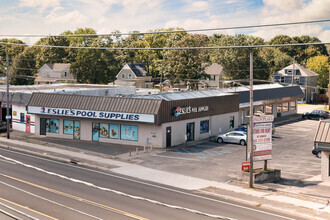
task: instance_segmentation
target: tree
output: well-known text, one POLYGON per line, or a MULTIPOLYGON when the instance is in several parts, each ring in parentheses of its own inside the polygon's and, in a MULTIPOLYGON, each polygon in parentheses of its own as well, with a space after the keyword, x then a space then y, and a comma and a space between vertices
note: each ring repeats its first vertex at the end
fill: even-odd
MULTIPOLYGON (((171 82, 172 84, 178 81, 179 79, 188 81, 193 89, 197 87, 196 82, 198 80, 202 77, 206 77, 205 70, 206 65, 202 65, 208 62, 208 56, 205 50, 201 49, 186 50, 184 49, 178 49, 176 50, 169 50, 165 53, 166 67, 165 65, 166 70, 165 75, 171 82)), ((185 47, 205 47, 208 43, 208 39, 206 35, 192 34, 194 35, 187 35, 180 40, 174 43, 173 46, 178 48, 185 47)))
MULTIPOLYGON (((245 80, 249 78, 250 60, 250 52, 253 52, 254 58, 254 75, 255 79, 260 79, 265 80, 269 79, 270 75, 269 66, 262 56, 260 50, 256 49, 244 48, 233 48, 229 49, 215 50, 211 52, 211 60, 212 62, 221 64, 223 67, 223 71, 224 77, 228 79, 241 80, 245 80)), ((226 35, 214 35, 210 37, 210 46, 227 46, 250 45, 257 45, 264 44, 263 39, 256 37, 239 34, 234 36, 226 35)))
MULTIPOLYGON (((4 45, 0 44, 0 74, 5 74, 6 72, 5 67, 6 69, 6 48, 8 51, 8 56, 10 63, 12 60, 12 59, 24 50, 24 46, 8 45, 4 45)), ((23 41, 16 39, 0 39, 0 42, 12 43, 25 44, 23 41)))
POLYGON ((275 72, 280 70, 284 68, 292 63, 292 58, 286 54, 282 52, 281 52, 279 48, 262 48, 260 51, 260 56, 264 59, 267 64, 269 68, 270 74, 274 74, 275 72))
POLYGON ((309 69, 319 74, 318 79, 318 86, 322 88, 327 88, 329 81, 329 71, 330 67, 329 62, 329 57, 327 56, 316 56, 308 59, 306 66, 309 69))
MULTIPOLYGON (((314 56, 325 55, 327 56, 328 54, 326 46, 323 44, 319 45, 315 45, 297 46, 289 46, 279 47, 280 51, 284 53, 293 58, 294 57, 295 57, 296 62, 301 64, 306 63, 309 58, 314 56)), ((305 43, 317 43, 322 42, 317 38, 304 35, 305 36, 298 36, 290 37, 286 35, 277 35, 267 43, 271 45, 280 44, 284 44, 305 43)))

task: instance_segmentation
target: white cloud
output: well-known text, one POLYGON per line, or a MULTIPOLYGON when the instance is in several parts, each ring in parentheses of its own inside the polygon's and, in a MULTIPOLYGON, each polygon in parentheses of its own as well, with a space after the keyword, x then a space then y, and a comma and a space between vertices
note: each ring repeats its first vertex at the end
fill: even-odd
POLYGON ((271 7, 283 10, 287 10, 287 11, 296 9, 301 7, 302 5, 302 0, 263 0, 265 7, 271 7))
POLYGON ((209 5, 210 4, 206 1, 194 1, 190 3, 188 9, 188 10, 193 11, 204 11, 208 9, 209 5))
POLYGON ((324 30, 326 31, 322 31, 318 36, 318 37, 322 42, 326 42, 329 43, 330 41, 330 30, 324 30))
POLYGON ((43 9, 55 7, 60 5, 60 1, 62 0, 20 0, 19 6, 24 7, 36 7, 41 9, 39 10, 45 10, 43 9))
POLYGON ((54 9, 53 9, 50 14, 46 16, 46 22, 50 24, 57 24, 61 23, 63 24, 68 23, 78 25, 84 24, 89 19, 84 15, 82 15, 79 11, 75 10, 70 12, 61 12, 63 8, 59 7, 58 7, 54 9))

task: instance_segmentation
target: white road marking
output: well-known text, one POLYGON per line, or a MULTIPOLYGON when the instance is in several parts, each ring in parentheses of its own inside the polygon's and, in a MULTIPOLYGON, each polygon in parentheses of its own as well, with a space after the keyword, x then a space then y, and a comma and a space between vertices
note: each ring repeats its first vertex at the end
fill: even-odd
POLYGON ((54 204, 68 209, 79 213, 96 219, 102 220, 102 218, 99 218, 95 216, 89 214, 76 209, 70 207, 66 205, 61 204, 52 200, 50 200, 35 194, 22 189, 6 183, 2 181, 0 181, 0 183, 9 187, 13 188, 17 190, 33 196, 38 198, 49 202, 54 204))
POLYGON ((0 161, 6 162, 12 164, 16 164, 16 163, 11 161, 0 159, 0 161))
MULTIPOLYGON (((52 160, 45 158, 43 158, 19 152, 12 151, 4 149, 2 149, 2 150, 34 158, 50 162, 72 167, 77 168, 91 172, 102 174, 108 176, 114 177, 120 179, 126 180, 132 182, 138 183, 144 185, 150 186, 161 189, 193 197, 210 201, 227 205, 239 208, 264 214, 282 218, 285 219, 292 220, 294 219, 284 216, 265 211, 260 210, 239 205, 232 203, 214 199, 202 196, 173 189, 162 186, 160 186, 153 184, 140 181, 112 174, 83 167, 74 166, 70 164, 67 164, 52 160)), ((1 154, 0 156, 3 157, 1 154)))

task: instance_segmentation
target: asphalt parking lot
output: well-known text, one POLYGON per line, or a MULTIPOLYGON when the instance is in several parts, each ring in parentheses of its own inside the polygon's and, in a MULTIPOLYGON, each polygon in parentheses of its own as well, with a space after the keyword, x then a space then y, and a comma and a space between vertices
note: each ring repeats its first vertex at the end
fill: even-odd
MULTIPOLYGON (((197 144, 190 144, 187 146, 181 146, 164 151, 151 152, 139 155, 139 160, 142 165, 149 167, 156 167, 159 169, 184 174, 190 176, 194 176, 217 181, 226 182, 237 178, 237 173, 241 168, 241 163, 245 160, 246 154, 246 147, 234 144, 219 144, 214 141, 206 140, 197 144)), ((272 160, 268 161, 268 168, 280 169, 282 173, 282 177, 284 181, 297 181, 310 178, 320 174, 320 159, 315 157, 311 152, 312 151, 314 135, 319 122, 315 120, 298 120, 293 122, 278 125, 273 136, 273 151, 272 160)), ((263 167, 263 161, 256 162, 254 167, 263 167)))

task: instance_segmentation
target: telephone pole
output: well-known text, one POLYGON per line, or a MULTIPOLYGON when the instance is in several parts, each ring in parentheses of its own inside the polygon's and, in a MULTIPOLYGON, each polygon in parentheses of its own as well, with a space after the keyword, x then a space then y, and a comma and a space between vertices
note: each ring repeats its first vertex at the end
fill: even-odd
POLYGON ((7 129, 7 139, 10 139, 10 118, 11 118, 9 110, 9 103, 10 105, 9 100, 9 62, 8 53, 8 49, 6 49, 6 78, 7 90, 6 94, 7 93, 6 113, 6 117, 7 125, 6 123, 7 129))
POLYGON ((250 52, 250 111, 249 130, 249 137, 248 137, 250 150, 250 170, 249 187, 252 188, 253 188, 253 148, 253 52, 250 52))
POLYGON ((294 69, 295 61, 295 57, 291 58, 293 59, 292 74, 291 86, 293 86, 294 76, 294 69))

